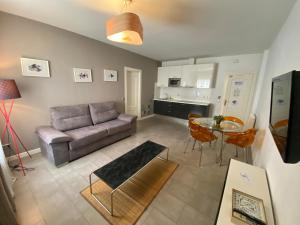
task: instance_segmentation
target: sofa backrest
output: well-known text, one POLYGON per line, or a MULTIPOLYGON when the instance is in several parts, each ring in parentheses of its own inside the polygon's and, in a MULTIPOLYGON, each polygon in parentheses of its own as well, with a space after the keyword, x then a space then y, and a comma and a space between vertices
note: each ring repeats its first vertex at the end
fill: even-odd
POLYGON ((51 107, 50 110, 51 123, 54 128, 61 131, 65 131, 83 127, 93 125, 88 104, 80 104, 82 105, 65 106, 51 107))
POLYGON ((102 103, 95 103, 89 104, 90 110, 91 115, 94 126, 96 124, 102 123, 107 121, 116 119, 117 118, 119 114, 116 109, 115 104, 114 102, 106 102, 102 103))

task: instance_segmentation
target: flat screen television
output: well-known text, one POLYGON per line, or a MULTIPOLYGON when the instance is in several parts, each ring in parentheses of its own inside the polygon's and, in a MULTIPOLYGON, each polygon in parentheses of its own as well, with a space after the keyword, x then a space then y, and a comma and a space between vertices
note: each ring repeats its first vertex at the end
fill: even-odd
POLYGON ((272 83, 271 103, 270 116, 270 129, 279 152, 284 162, 289 163, 296 163, 300 161, 300 72, 296 71, 292 71, 292 72, 273 78, 272 83))

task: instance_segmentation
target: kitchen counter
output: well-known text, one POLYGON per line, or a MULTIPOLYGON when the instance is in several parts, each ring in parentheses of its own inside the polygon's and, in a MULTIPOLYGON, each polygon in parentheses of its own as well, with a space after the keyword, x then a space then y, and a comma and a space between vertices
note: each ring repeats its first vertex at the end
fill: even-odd
POLYGON ((197 105, 208 106, 211 104, 207 102, 194 101, 190 100, 174 99, 165 99, 159 98, 155 98, 152 100, 163 101, 170 102, 179 103, 190 104, 197 105))

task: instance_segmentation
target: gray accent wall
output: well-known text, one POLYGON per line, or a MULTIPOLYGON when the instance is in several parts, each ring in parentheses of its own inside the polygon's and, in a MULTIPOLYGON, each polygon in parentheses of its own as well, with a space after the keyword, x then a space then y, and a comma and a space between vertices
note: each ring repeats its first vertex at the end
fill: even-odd
MULTIPOLYGON (((49 108, 53 106, 78 104, 95 102, 116 101, 117 105, 119 111, 124 112, 124 66, 142 69, 142 109, 147 108, 150 104, 152 114, 152 100, 159 62, 119 48, 64 30, 48 25, 27 19, 2 12, 0 12, 0 79, 15 79, 20 90, 22 98, 16 100, 12 115, 12 122, 16 131, 29 149, 34 149, 39 147, 37 138, 35 132, 36 127, 42 125, 46 125, 50 123, 49 114, 49 108), (51 77, 47 78, 28 77, 22 76, 20 60, 21 57, 49 60, 51 77), (93 83, 75 83, 73 77, 73 68, 90 68, 92 71, 93 83), (113 69, 118 71, 118 82, 104 82, 103 77, 103 73, 104 69, 113 69)), ((1 117, 1 128, 3 125, 3 120, 1 117)), ((104 24, 99 24, 99 26, 104 26, 104 24)))

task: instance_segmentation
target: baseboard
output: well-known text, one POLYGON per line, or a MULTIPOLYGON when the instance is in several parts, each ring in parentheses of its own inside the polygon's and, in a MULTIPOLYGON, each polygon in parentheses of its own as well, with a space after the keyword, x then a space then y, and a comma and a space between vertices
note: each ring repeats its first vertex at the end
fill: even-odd
POLYGON ((155 114, 150 114, 152 115, 145 116, 137 119, 139 120, 143 120, 151 118, 155 116, 155 114))
MULTIPOLYGON (((39 148, 35 148, 37 149, 33 149, 28 151, 30 155, 33 155, 41 152, 41 149, 39 148)), ((18 159, 17 155, 13 155, 6 158, 8 159, 6 160, 11 161, 16 160, 18 159)), ((28 154, 26 152, 22 152, 21 154, 20 152, 20 157, 23 158, 28 157, 28 154)))

